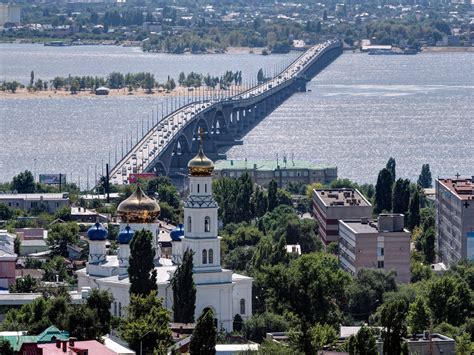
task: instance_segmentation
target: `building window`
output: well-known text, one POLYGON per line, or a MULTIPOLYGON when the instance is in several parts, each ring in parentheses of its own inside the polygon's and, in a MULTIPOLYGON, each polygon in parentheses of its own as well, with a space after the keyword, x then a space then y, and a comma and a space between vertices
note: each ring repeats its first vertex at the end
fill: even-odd
POLYGON ((209 249, 209 256, 208 254, 209 258, 209 264, 213 264, 213 249, 209 249))
POLYGON ((242 298, 240 301, 240 314, 245 314, 245 299, 242 298))
POLYGON ((117 316, 117 302, 114 302, 114 316, 117 316))
POLYGON ((118 314, 120 318, 122 315, 122 309, 121 302, 119 302, 118 307, 118 314))
POLYGON ((197 188, 197 193, 200 193, 200 186, 198 183, 197 188))
POLYGON ((384 248, 382 247, 378 247, 377 251, 377 255, 380 256, 384 256, 384 248))
POLYGON ((384 261, 382 260, 383 261, 378 261, 377 263, 377 267, 380 268, 384 268, 384 261))
POLYGON ((207 193, 207 184, 205 184, 205 193, 207 193))
POLYGON ((192 223, 191 216, 188 216, 187 225, 187 231, 190 232, 192 231, 192 223))
POLYGON ((210 232, 210 217, 205 217, 204 226, 204 231, 206 232, 210 232))
POLYGON ((203 250, 202 251, 202 264, 207 264, 207 250, 205 249, 203 250))

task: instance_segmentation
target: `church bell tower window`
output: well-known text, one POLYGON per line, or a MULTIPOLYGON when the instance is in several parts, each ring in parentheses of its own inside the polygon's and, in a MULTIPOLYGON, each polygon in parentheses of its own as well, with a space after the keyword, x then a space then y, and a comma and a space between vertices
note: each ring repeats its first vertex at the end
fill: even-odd
POLYGON ((209 264, 213 264, 213 249, 209 249, 209 255, 208 253, 209 260, 209 264))
POLYGON ((206 232, 210 232, 210 217, 205 217, 204 226, 204 231, 206 232))
POLYGON ((188 216, 187 223, 187 231, 190 232, 192 231, 192 221, 191 216, 188 216))
POLYGON ((202 264, 207 264, 207 251, 205 248, 202 252, 202 264))

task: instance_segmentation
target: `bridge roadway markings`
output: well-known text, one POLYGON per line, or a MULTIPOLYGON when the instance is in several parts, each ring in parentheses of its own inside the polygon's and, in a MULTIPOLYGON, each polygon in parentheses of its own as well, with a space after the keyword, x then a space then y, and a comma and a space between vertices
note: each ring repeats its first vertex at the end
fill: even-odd
POLYGON ((249 89, 232 97, 226 99, 201 101, 189 103, 164 117, 121 159, 111 171, 110 175, 112 184, 127 184, 130 173, 141 173, 147 171, 149 165, 157 159, 167 146, 179 133, 183 129, 199 115, 207 111, 215 105, 224 103, 231 104, 247 103, 247 107, 256 105, 260 101, 278 91, 293 84, 299 78, 305 78, 301 74, 312 65, 327 51, 336 48, 341 44, 337 41, 327 41, 322 44, 315 45, 296 58, 288 67, 270 80, 249 89))

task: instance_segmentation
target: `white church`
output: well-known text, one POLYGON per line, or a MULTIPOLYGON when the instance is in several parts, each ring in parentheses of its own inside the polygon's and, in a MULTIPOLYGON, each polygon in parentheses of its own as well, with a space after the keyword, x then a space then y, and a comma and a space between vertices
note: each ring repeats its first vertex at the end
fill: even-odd
POLYGON ((119 246, 118 255, 106 255, 107 230, 98 223, 88 230, 89 246, 89 258, 86 267, 77 271, 79 291, 86 287, 110 291, 114 298, 111 313, 116 316, 123 316, 130 299, 129 290, 130 284, 127 271, 130 252, 130 243, 135 232, 143 229, 148 230, 154 235, 153 246, 155 250, 155 268, 157 272, 158 296, 162 298, 164 307, 172 311, 173 293, 170 280, 178 265, 185 250, 190 249, 195 253, 193 260, 194 265, 193 274, 196 287, 196 296, 195 319, 207 308, 212 309, 218 322, 218 328, 232 332, 234 316, 238 314, 245 320, 252 315, 252 278, 234 273, 230 270, 223 269, 220 264, 220 238, 218 234, 218 206, 212 195, 212 175, 214 168, 213 162, 205 156, 201 144, 198 154, 188 163, 189 175, 189 195, 184 205, 184 227, 178 227, 170 233, 172 240, 172 259, 163 258, 158 240, 159 232, 159 223, 157 219, 160 212, 159 203, 145 195, 140 187, 127 199, 119 204, 117 211, 121 221, 118 238, 119 246))

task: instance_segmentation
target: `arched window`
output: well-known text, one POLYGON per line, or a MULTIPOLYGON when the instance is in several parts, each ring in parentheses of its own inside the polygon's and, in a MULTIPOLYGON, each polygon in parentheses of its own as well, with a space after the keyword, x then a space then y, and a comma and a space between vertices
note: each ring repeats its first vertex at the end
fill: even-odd
POLYGON ((245 299, 242 298, 240 301, 240 314, 245 314, 245 299))
POLYGON ((205 217, 204 230, 206 232, 210 232, 210 217, 205 217))
POLYGON ((191 216, 188 216, 187 225, 187 232, 191 232, 192 230, 192 223, 191 216))
POLYGON ((209 249, 209 254, 208 252, 209 256, 208 254, 209 260, 209 264, 213 264, 213 249, 209 249))
POLYGON ((202 251, 202 264, 207 264, 207 250, 205 249, 203 250, 202 251))

